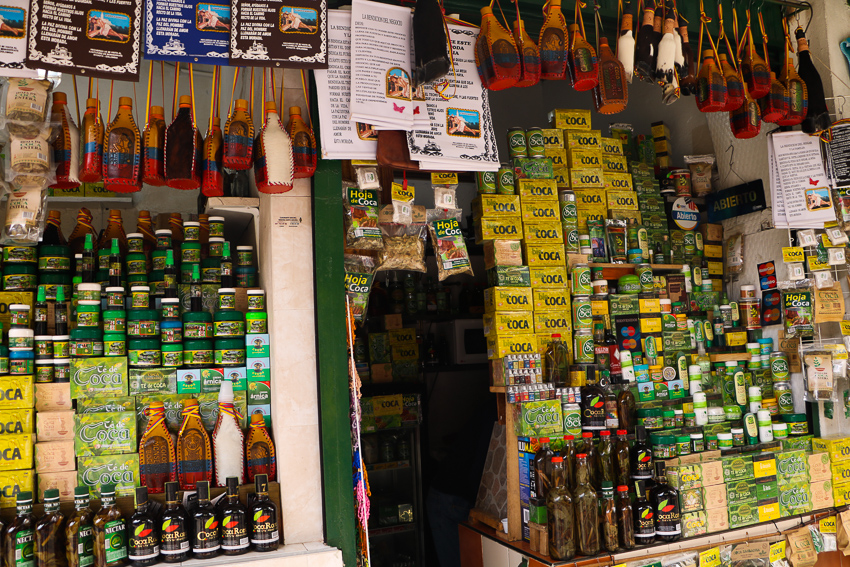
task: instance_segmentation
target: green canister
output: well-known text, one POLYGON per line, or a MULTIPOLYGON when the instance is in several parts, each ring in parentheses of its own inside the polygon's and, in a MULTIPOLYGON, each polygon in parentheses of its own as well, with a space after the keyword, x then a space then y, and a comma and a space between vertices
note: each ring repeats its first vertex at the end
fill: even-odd
POLYGON ((267 313, 263 311, 250 311, 245 314, 246 324, 246 334, 263 334, 268 333, 268 326, 267 313))
POLYGON ((183 314, 183 330, 184 340, 193 339, 208 339, 213 337, 213 332, 212 317, 210 313, 206 312, 187 312, 183 314))
POLYGON ((54 359, 54 382, 61 382, 66 383, 70 381, 70 358, 62 358, 60 359, 54 359))
POLYGON ((161 348, 162 358, 162 363, 163 367, 177 368, 183 365, 183 343, 175 343, 173 344, 163 344, 161 348))
POLYGON ((218 216, 212 216, 208 218, 209 224, 209 238, 218 237, 224 238, 224 217, 218 216))
POLYGON ((103 339, 104 343, 104 356, 127 356, 127 347, 126 334, 119 332, 106 332, 103 339))
POLYGON ((235 367, 236 366, 244 366, 246 359, 246 352, 244 339, 216 339, 215 344, 215 348, 214 359, 217 366, 235 367))
POLYGON ((87 357, 102 356, 104 351, 102 336, 98 329, 84 329, 78 328, 71 331, 70 337, 71 341, 71 357, 87 357))
POLYGON ((234 310, 216 311, 213 326, 213 330, 215 338, 227 338, 244 337, 245 331, 245 321, 241 312, 234 310))
POLYGON ((257 284, 257 271, 255 267, 251 266, 236 266, 235 272, 237 287, 246 288, 255 287, 257 284))
POLYGON ((160 343, 158 339, 144 338, 146 339, 130 339, 128 342, 128 362, 130 367, 156 367, 161 366, 161 354, 160 343))
POLYGON ((77 324, 78 328, 98 328, 100 323, 100 307, 99 303, 87 302, 79 301, 77 308, 77 324))
POLYGON ((241 266, 254 266, 253 250, 253 246, 236 246, 236 265, 241 266))
POLYGON ((265 311, 265 292, 261 289, 253 289, 247 291, 247 307, 248 311, 265 311))
POLYGON ((183 342, 183 364, 188 367, 195 368, 212 365, 214 361, 213 341, 208 339, 190 339, 183 342))
POLYGON ((163 270, 157 270, 150 273, 148 279, 148 284, 151 294, 156 297, 163 297, 165 294, 165 276, 163 270))
POLYGON ((127 333, 130 338, 151 338, 158 337, 160 332, 158 320, 158 312, 153 309, 136 309, 128 312, 127 317, 127 333))
POLYGON ((37 287, 37 268, 35 264, 25 264, 5 264, 3 271, 3 285, 4 291, 35 291, 37 287))
POLYGON ((223 252, 224 238, 220 237, 210 237, 208 245, 209 249, 208 255, 212 258, 222 258, 223 252))
POLYGON ((36 359, 54 359, 52 335, 40 335, 34 337, 34 351, 36 359))
POLYGON ((181 247, 181 263, 200 263, 201 259, 201 244, 198 242, 184 242, 181 247))
POLYGON ((210 283, 221 284, 221 262, 220 258, 209 256, 211 257, 204 258, 201 263, 201 275, 203 283, 210 283))
POLYGON ((151 253, 152 265, 152 271, 162 271, 165 269, 167 250, 163 249, 162 250, 158 249, 159 250, 155 250, 151 253))
POLYGON ((807 435, 809 431, 806 414, 786 414, 780 416, 781 421, 788 425, 788 435, 792 437, 797 436, 807 435))
POLYGON ((9 308, 12 328, 25 328, 29 327, 30 315, 31 310, 30 305, 24 304, 11 304, 9 308))
POLYGON ((42 245, 39 249, 38 268, 39 272, 69 272, 71 268, 70 250, 68 246, 58 245, 42 245))
POLYGON ((22 263, 28 263, 37 264, 37 248, 33 246, 26 246, 16 245, 7 245, 3 247, 3 264, 22 263))
POLYGON ((128 275, 147 275, 147 259, 143 253, 131 253, 126 256, 126 269, 128 275))

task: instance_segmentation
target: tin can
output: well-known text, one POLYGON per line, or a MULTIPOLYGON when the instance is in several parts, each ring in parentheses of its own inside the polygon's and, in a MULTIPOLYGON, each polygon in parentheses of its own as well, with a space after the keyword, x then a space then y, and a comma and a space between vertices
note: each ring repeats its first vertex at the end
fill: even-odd
POLYGON ((569 191, 561 191, 559 194, 559 201, 561 212, 561 220, 563 231, 565 247, 568 253, 578 253, 580 249, 578 226, 578 218, 575 192, 569 191))
POLYGON ((500 194, 511 195, 515 194, 515 177, 513 169, 506 164, 501 164, 501 165, 497 173, 496 193, 500 194))
POLYGON ((675 189, 675 194, 679 196, 691 197, 691 175, 689 170, 685 169, 678 169, 670 171, 670 177, 673 181, 675 189))
MULTIPOLYGON (((696 246, 695 233, 691 231, 686 231, 688 232, 684 232, 684 240, 683 238, 685 252, 686 256, 692 256, 696 251, 696 246)), ((699 269, 698 267, 694 269, 699 269)))
POLYGON ((545 157, 545 148, 543 132, 541 128, 534 127, 529 129, 525 132, 525 136, 527 147, 528 157, 545 157))
POLYGON ((778 414, 790 414, 794 413, 794 407, 792 391, 789 382, 779 382, 774 384, 774 390, 777 402, 778 410, 778 414))
POLYGON ((789 377, 789 363, 787 355, 783 352, 779 351, 775 351, 770 354, 769 363, 773 382, 786 382, 789 377))
POLYGON ((572 435, 576 437, 580 436, 582 431, 581 426, 581 407, 577 404, 568 403, 566 404, 562 404, 563 422, 564 423, 563 427, 564 431, 567 435, 572 435))
POLYGON ((650 293, 654 291, 654 283, 652 269, 650 264, 642 263, 636 266, 635 272, 638 277, 640 282, 641 292, 648 292, 650 293))
POLYGON ((577 364, 590 364, 594 362, 595 358, 595 351, 592 334, 589 329, 579 329, 574 337, 574 359, 577 364))
POLYGON ((509 150, 509 154, 511 158, 522 157, 528 157, 527 146, 527 135, 525 130, 520 127, 511 127, 507 133, 507 138, 509 150))
POLYGON ((760 319, 760 305, 758 299, 742 299, 739 304, 740 314, 744 328, 748 330, 759 329, 761 328, 760 319))
POLYGON ((573 321, 573 327, 576 331, 584 329, 590 330, 592 323, 592 309, 590 297, 589 295, 577 295, 572 299, 573 321))
POLYGON ((476 177, 478 193, 487 194, 496 194, 496 172, 490 171, 485 172, 477 172, 476 177))
POLYGON ((590 295, 592 291, 591 272, 588 264, 576 264, 573 268, 571 277, 572 291, 573 295, 590 295))

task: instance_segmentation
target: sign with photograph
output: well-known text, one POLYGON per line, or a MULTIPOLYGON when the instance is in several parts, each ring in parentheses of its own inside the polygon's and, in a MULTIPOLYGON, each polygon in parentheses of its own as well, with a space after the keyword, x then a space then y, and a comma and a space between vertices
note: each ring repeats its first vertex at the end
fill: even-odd
POLYGON ((327 0, 284 0, 280 2, 265 0, 246 2, 239 0, 231 0, 230 57, 232 65, 271 67, 327 68, 327 0))
POLYGON ((27 68, 24 64, 26 53, 28 15, 29 11, 29 0, 4 0, 3 5, 0 5, 0 76, 34 78, 39 74, 35 70, 27 68))
POLYGON ((197 1, 147 0, 145 20, 145 55, 148 59, 193 62, 217 65, 225 65, 228 61, 230 33, 231 26, 230 3, 214 3, 197 1))

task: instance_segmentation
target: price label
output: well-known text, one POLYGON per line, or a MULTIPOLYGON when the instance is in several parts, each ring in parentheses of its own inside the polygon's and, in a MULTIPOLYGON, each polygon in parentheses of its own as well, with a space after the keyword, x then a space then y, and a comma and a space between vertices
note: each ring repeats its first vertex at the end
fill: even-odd
POLYGON ((845 336, 850 336, 850 321, 843 320, 845 321, 839 321, 841 332, 841 334, 845 336))
POLYGON ((699 553, 699 567, 715 567, 719 566, 721 562, 720 560, 719 547, 714 547, 699 553))
POLYGON ((431 185, 458 185, 458 178, 457 173, 451 172, 432 172, 431 175, 431 185))
POLYGON ((824 518, 819 521, 819 526, 821 533, 837 533, 836 520, 836 516, 831 516, 824 518))
POLYGON ((825 270, 830 268, 829 263, 819 262, 816 256, 812 255, 807 258, 808 266, 810 271, 825 270))
POLYGON ((805 260, 805 255, 803 247, 782 247, 783 262, 787 263, 802 262, 805 260))
POLYGON ((777 561, 784 559, 786 555, 786 541, 784 540, 770 544, 769 560, 771 564, 777 561))
POLYGON ((415 195, 415 191, 414 186, 410 185, 405 186, 396 182, 392 183, 391 195, 392 201, 409 202, 413 202, 415 195))

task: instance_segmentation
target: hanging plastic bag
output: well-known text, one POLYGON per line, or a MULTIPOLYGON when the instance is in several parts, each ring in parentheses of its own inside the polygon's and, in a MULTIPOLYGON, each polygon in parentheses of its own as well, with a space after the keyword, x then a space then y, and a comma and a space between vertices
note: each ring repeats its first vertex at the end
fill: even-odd
POLYGON ((438 270, 438 280, 442 281, 451 276, 462 274, 474 275, 471 265, 465 239, 460 227, 461 209, 448 210, 436 209, 429 209, 427 213, 427 223, 436 257, 436 262, 438 270))
POLYGON ((369 297, 375 273, 375 266, 374 259, 368 256, 344 254, 345 288, 350 303, 352 314, 356 322, 364 322, 367 313, 369 297))
MULTIPOLYGON (((268 71, 271 77, 271 100, 264 101, 265 121, 254 142, 254 164, 255 180, 258 191, 271 194, 289 192, 293 187, 294 171, 292 145, 290 137, 282 126, 275 102, 273 72, 270 68, 268 71)), ((267 91, 266 82, 266 70, 263 70, 263 85, 264 99, 267 91)))
POLYGON ((50 135, 51 126, 48 121, 50 104, 50 98, 53 88, 52 82, 48 80, 0 77, 0 130, 6 129, 10 135, 27 138, 46 137, 50 135))
POLYGON ((6 205, 6 216, 3 228, 1 244, 6 245, 14 244, 23 245, 37 245, 43 230, 46 214, 44 207, 46 192, 38 189, 32 190, 16 191, 9 194, 6 205))
MULTIPOLYGON (((405 270, 423 273, 427 273, 427 267, 425 263, 425 254, 427 234, 425 222, 415 222, 410 224, 386 223, 381 223, 381 229, 383 240, 383 248, 379 253, 377 271, 398 270, 405 270)), ((420 217, 425 216, 420 213, 420 217)))
POLYGON ((369 250, 380 250, 383 246, 382 234, 378 225, 379 213, 379 194, 377 190, 367 189, 360 189, 356 187, 344 187, 344 196, 345 225, 346 235, 346 248, 369 250))

